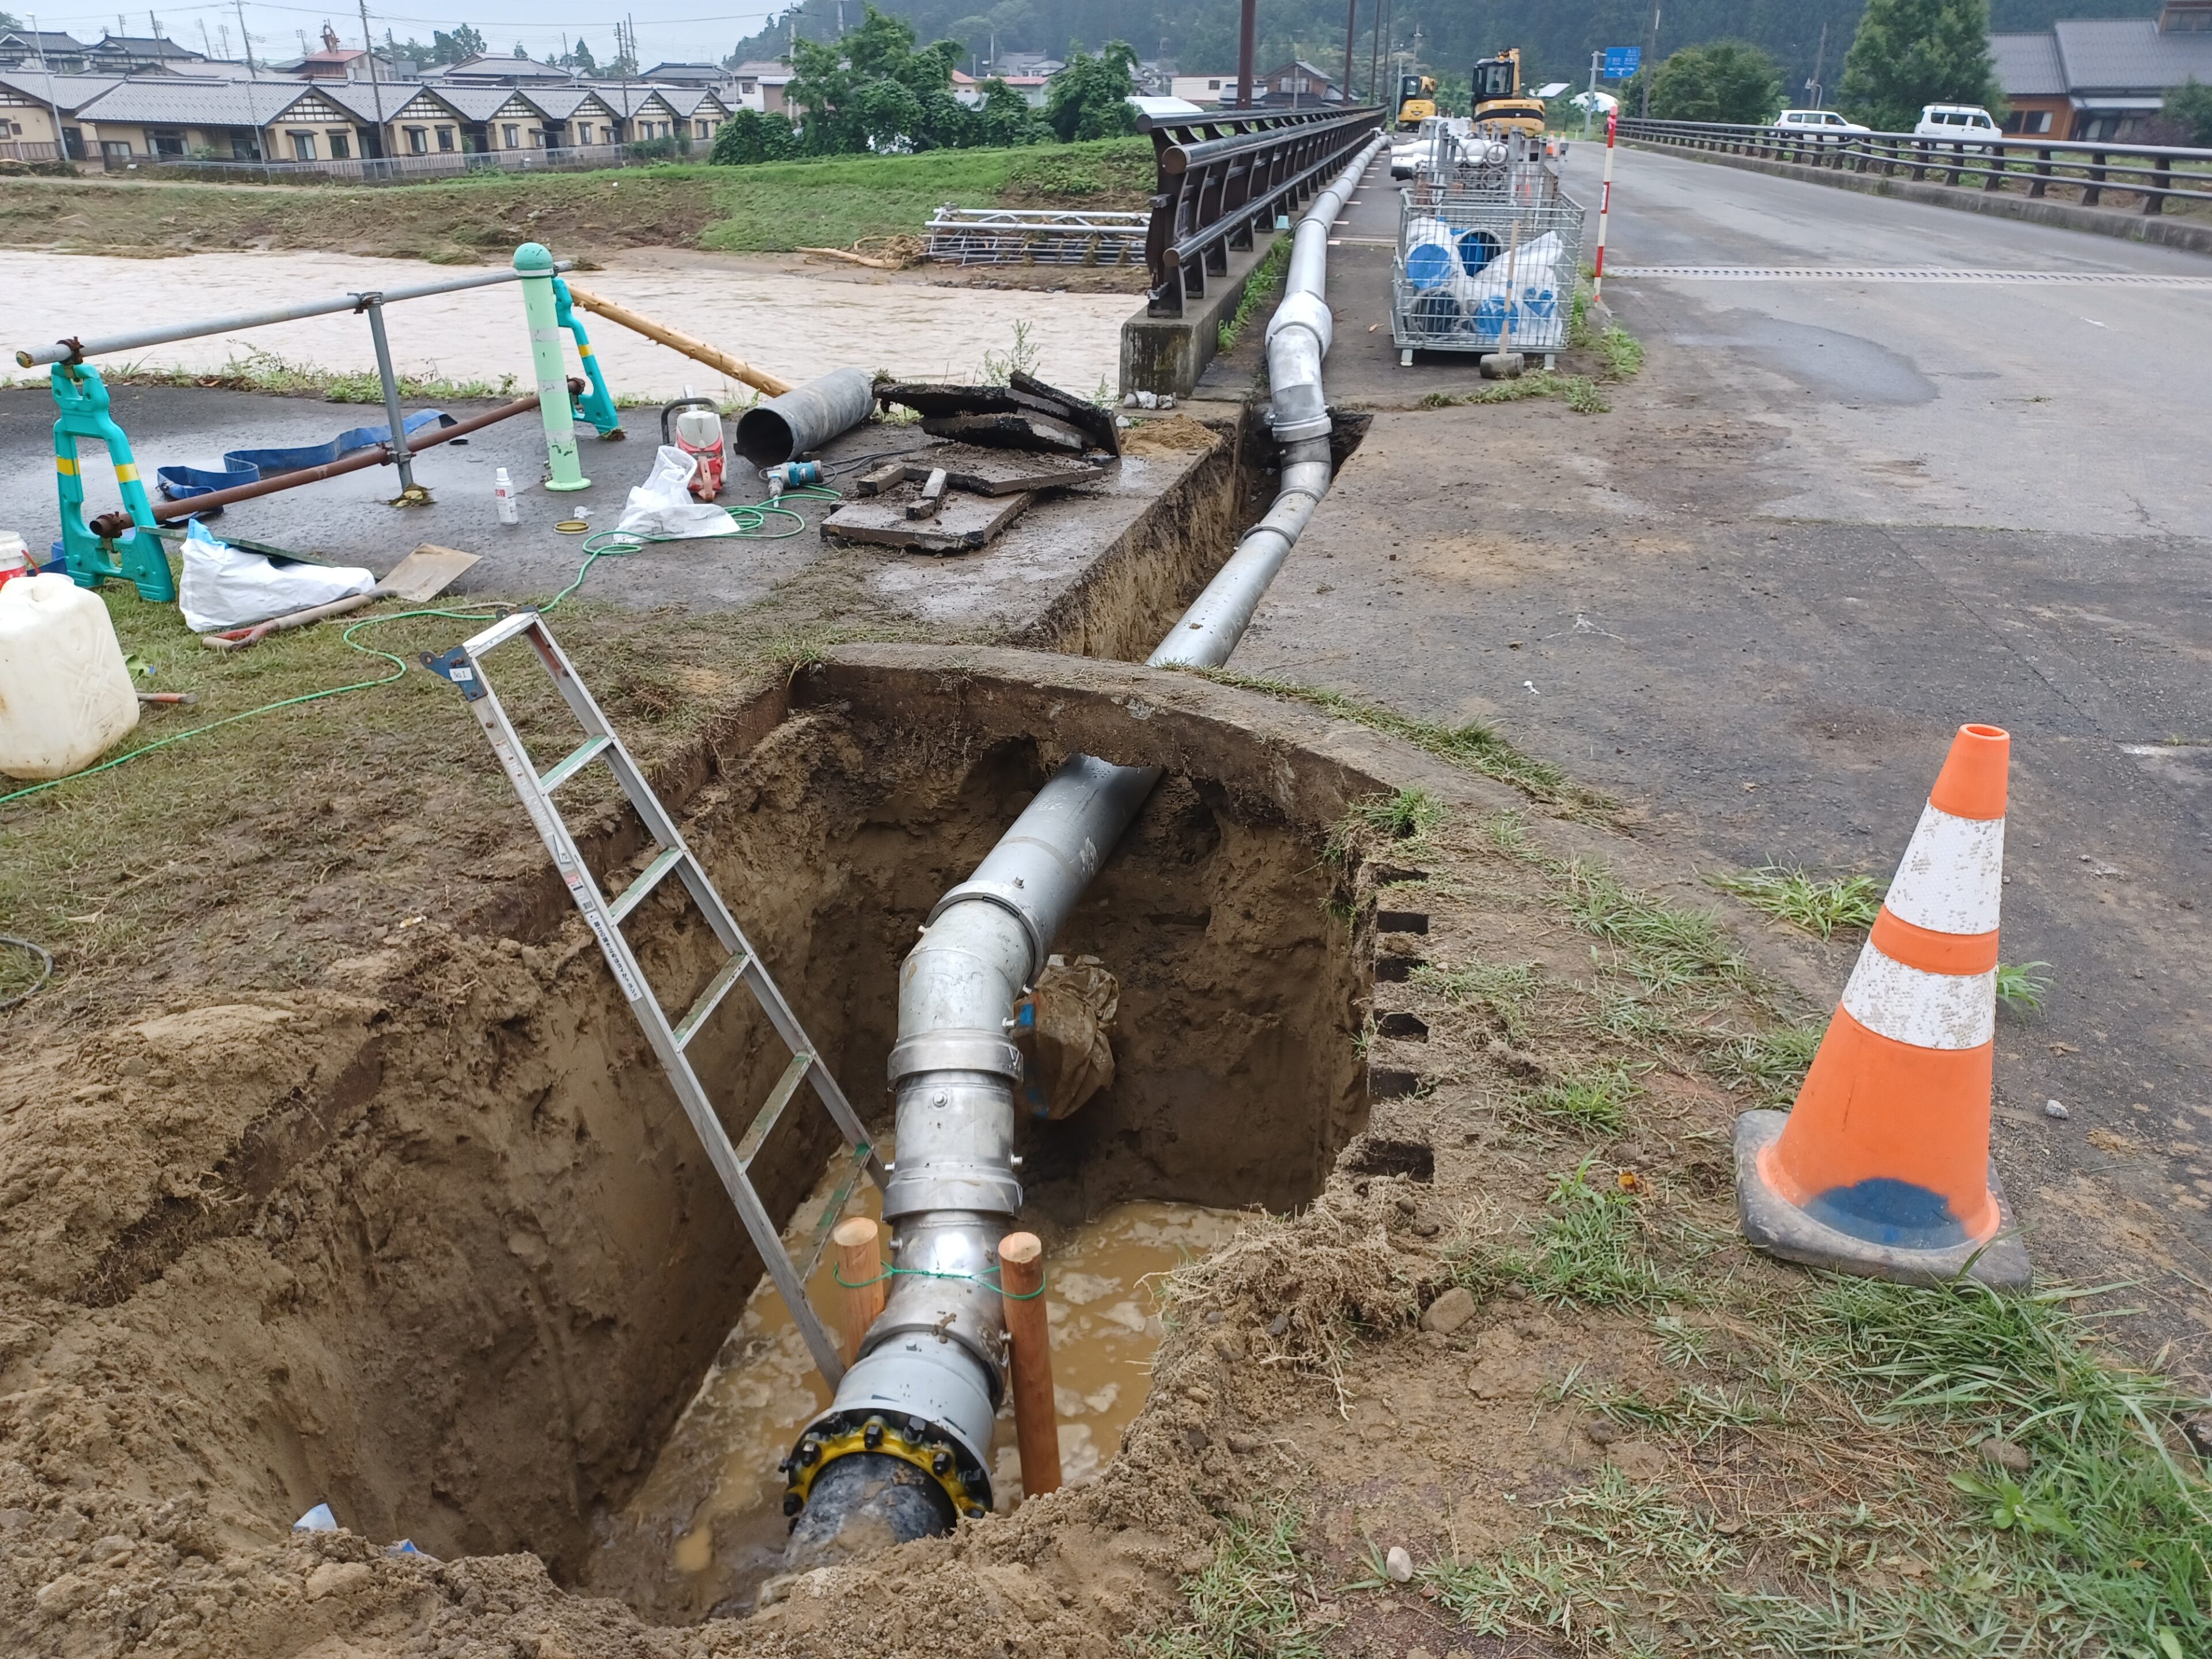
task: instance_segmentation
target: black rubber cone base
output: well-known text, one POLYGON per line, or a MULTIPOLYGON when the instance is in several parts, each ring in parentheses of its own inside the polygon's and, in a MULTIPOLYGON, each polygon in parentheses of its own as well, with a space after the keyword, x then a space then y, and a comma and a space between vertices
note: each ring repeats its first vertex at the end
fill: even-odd
POLYGON ((1997 1289, 2026 1289, 2031 1282, 2031 1265, 1994 1163, 1989 1171, 1989 1186, 1999 1208, 1999 1231, 1987 1244, 1966 1243, 1942 1249, 1914 1249, 1873 1243, 1846 1234, 1813 1218, 1772 1191, 1757 1170, 1758 1154, 1779 1136, 1787 1115, 1775 1110, 1753 1110, 1738 1117, 1734 1139, 1739 1213, 1745 1237, 1755 1248, 1784 1260, 1849 1273, 1911 1284, 1937 1284, 1968 1276, 1997 1289))

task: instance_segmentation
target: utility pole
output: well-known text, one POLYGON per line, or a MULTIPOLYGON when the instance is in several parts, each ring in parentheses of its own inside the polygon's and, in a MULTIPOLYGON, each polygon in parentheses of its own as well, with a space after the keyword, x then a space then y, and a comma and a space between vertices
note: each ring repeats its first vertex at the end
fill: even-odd
POLYGON ((365 0, 359 0, 359 9, 376 119, 376 149, 380 159, 386 151, 385 112, 382 106, 380 84, 374 52, 374 47, 365 0))
POLYGON ((258 118, 254 88, 258 77, 252 51, 252 38, 243 14, 243 0, 234 0, 241 35, 241 43, 248 71, 246 88, 250 118, 253 123, 255 151, 265 169, 270 161, 258 118))
POLYGON ((1382 15, 1388 6, 1388 0, 1379 0, 1370 27, 1370 64, 1369 94, 1370 100, 1379 104, 1382 102, 1380 91, 1380 52, 1382 15))
POLYGON ((1257 101, 1254 80, 1256 43, 1256 0, 1241 0, 1239 40, 1238 107, 1252 108, 1257 101))
POLYGON ((1639 68, 1641 81, 1638 112, 1640 117, 1648 117, 1651 84, 1656 72, 1656 52, 1661 17, 1661 0, 1654 0, 1647 43, 1639 68))
POLYGON ((45 76, 53 126, 58 161, 73 160, 69 155, 58 105, 53 96, 52 75, 45 53, 42 37, 40 33, 36 17, 34 14, 29 15, 29 23, 41 71, 45 76))
POLYGON ((1596 87, 1603 57, 1602 50, 1594 50, 1591 55, 1591 64, 1585 112, 1585 128, 1584 136, 1586 142, 1590 135, 1592 116, 1595 110, 1596 87))
POLYGON ((1348 108, 1352 101, 1353 54, 1356 39, 1356 14, 1358 0, 1348 0, 1346 30, 1341 104, 1348 108))
POLYGON ((1386 121, 1394 125, 1400 103, 1397 94, 1395 68, 1394 0, 1382 0, 1380 23, 1382 48, 1381 80, 1391 88, 1383 100, 1386 112, 1386 121))
POLYGON ((1805 88, 1809 106, 1816 109, 1824 106, 1824 88, 1821 82, 1821 75, 1824 65, 1826 40, 1828 29, 1827 21, 1823 19, 1813 74, 1807 82, 1805 88))

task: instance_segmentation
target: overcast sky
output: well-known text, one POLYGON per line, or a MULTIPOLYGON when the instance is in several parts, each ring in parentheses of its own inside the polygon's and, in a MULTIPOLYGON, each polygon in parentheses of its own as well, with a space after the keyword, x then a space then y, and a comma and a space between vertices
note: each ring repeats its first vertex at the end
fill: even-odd
MULTIPOLYGON (((388 27, 399 40, 430 40, 432 31, 468 22, 483 33, 491 50, 505 53, 520 41, 535 58, 559 55, 565 31, 571 40, 580 32, 601 62, 615 55, 614 24, 623 0, 598 5, 588 0, 396 0, 396 10, 369 6, 370 26, 380 40, 388 27)), ((781 6, 717 11, 718 0, 660 0, 657 8, 632 7, 641 61, 647 66, 661 60, 719 60, 781 6)), ((361 46, 362 25, 357 3, 350 10, 246 0, 244 13, 257 58, 287 58, 299 56, 301 30, 312 49, 319 49, 319 32, 327 18, 347 46, 361 46)), ((193 50, 203 50, 202 27, 215 55, 239 58, 239 9, 234 0, 198 0, 198 3, 155 5, 161 33, 193 50), (230 45, 225 54, 223 31, 227 27, 230 45)), ((34 9, 39 27, 65 32, 88 43, 112 31, 142 36, 149 33, 149 12, 83 9, 87 0, 54 0, 54 9, 15 0, 0 0, 0 9, 27 19, 34 9)))

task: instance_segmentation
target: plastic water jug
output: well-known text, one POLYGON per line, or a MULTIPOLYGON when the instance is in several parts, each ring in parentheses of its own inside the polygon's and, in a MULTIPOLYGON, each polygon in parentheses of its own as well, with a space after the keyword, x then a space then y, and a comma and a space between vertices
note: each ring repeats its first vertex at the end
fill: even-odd
POLYGON ((136 692, 104 603, 65 576, 40 574, 17 578, 0 586, 0 773, 26 780, 51 779, 80 770, 134 727, 140 714, 136 692))

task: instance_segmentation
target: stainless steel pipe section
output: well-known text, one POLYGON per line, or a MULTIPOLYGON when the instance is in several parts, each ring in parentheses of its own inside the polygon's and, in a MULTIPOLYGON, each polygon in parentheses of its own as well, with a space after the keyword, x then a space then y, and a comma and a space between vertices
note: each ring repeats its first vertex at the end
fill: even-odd
MULTIPOLYGON (((373 293, 386 304, 515 281, 519 273, 508 269, 401 289, 368 290, 334 299, 234 317, 161 327, 89 341, 65 339, 44 347, 18 349, 14 356, 19 366, 26 368, 64 362, 79 362, 88 357, 337 313, 363 309, 366 298, 373 293)), ((556 262, 556 271, 573 270, 573 261, 556 262)))
POLYGON ((743 413, 737 424, 736 442, 739 453, 756 467, 771 467, 816 449, 867 418, 874 406, 873 378, 866 370, 848 368, 833 371, 743 413))
MULTIPOLYGON (((1023 1199, 1012 1151, 1018 1055, 1006 1037, 1015 1002, 1042 970, 1058 930, 1160 777, 1159 769, 1123 767, 1079 754, 1054 773, 970 878, 941 898, 901 969, 898 1039, 888 1067, 896 1101, 896 1159, 883 1211, 892 1228, 893 1290, 824 1417, 858 1412, 923 1418, 960 1441, 975 1464, 988 1469, 993 1414, 1001 1395, 1005 1341, 1002 1304, 995 1288, 997 1241, 1014 1229, 1023 1199)), ((1218 666, 1225 662, 1330 482, 1328 416, 1319 374, 1329 338, 1324 289, 1327 229, 1384 140, 1379 136, 1315 202, 1296 230, 1288 291, 1267 335, 1275 429, 1287 437, 1280 491, 1271 507, 1148 660, 1154 665, 1218 666)))

